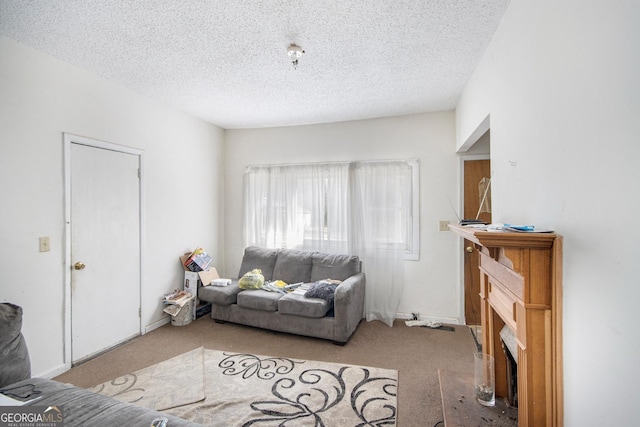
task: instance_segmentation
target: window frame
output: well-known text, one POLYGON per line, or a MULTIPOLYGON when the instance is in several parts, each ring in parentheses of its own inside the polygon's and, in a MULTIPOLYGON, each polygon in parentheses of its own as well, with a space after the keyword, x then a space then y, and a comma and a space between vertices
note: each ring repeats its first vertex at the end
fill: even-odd
POLYGON ((411 216, 409 220, 410 236, 408 236, 411 240, 411 246, 409 250, 405 251, 405 260, 418 261, 420 258, 420 187, 419 164, 418 159, 412 159, 407 161, 411 168, 412 178, 411 205, 411 216))

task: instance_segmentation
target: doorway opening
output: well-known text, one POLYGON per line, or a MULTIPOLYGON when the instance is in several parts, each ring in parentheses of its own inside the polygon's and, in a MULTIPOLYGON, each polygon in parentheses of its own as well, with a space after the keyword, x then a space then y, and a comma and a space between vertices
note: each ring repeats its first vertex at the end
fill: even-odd
MULTIPOLYGON (((462 164, 462 219, 477 220, 487 223, 492 223, 491 182, 492 178, 490 154, 490 131, 488 128, 469 148, 461 158, 462 164)), ((463 294, 463 313, 466 325, 470 326, 478 343, 481 342, 479 325, 481 325, 479 256, 475 247, 471 242, 465 240, 463 248, 463 281, 464 285, 463 294)))

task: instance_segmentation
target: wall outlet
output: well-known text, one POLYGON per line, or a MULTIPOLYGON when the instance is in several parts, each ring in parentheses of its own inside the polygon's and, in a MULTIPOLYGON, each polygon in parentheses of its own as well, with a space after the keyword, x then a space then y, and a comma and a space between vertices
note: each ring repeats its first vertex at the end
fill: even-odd
POLYGON ((439 231, 448 231, 450 230, 448 226, 450 223, 450 221, 446 220, 442 220, 444 221, 439 221, 439 231))
POLYGON ((39 240, 39 251, 42 252, 46 252, 50 251, 50 242, 49 237, 40 237, 39 240))

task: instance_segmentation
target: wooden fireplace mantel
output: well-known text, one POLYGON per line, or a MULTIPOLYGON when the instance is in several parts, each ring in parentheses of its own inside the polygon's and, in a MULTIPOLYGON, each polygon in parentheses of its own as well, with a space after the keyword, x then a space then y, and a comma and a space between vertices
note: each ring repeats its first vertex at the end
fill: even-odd
POLYGON ((483 331, 482 338, 483 351, 494 356, 496 377, 496 397, 507 397, 506 356, 501 350, 500 331, 506 325, 515 333, 518 350, 518 426, 563 426, 562 337, 562 236, 554 233, 527 233, 500 231, 481 231, 475 228, 450 224, 450 230, 474 244, 480 253, 480 289, 482 324, 483 331))

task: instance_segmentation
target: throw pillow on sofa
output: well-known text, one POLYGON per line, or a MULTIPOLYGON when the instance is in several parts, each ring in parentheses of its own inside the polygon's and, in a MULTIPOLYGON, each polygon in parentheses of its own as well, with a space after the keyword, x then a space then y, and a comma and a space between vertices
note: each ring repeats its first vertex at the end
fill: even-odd
POLYGON ((21 332, 22 320, 22 308, 16 305, 9 303, 0 303, 0 387, 2 387, 30 378, 31 374, 30 359, 26 343, 21 332))

